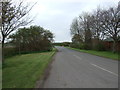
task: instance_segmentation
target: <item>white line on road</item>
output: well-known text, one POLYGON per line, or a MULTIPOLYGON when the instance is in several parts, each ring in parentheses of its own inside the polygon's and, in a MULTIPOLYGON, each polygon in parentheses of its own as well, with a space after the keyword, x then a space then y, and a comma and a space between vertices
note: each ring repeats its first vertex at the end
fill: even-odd
POLYGON ((112 72, 101 67, 92 63, 89 63, 92 65, 98 68, 108 72, 116 76, 118 76, 116 73, 112 72))
POLYGON ((78 59, 82 60, 82 58, 78 57, 80 56, 74 55, 72 56, 74 56, 78 59))

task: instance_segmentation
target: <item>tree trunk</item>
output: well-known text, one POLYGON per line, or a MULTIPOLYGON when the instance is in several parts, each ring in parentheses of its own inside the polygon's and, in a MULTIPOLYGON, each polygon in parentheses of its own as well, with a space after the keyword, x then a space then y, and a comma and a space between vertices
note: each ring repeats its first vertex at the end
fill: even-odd
POLYGON ((5 38, 3 38, 2 41, 2 64, 4 64, 4 44, 5 38))
POLYGON ((20 41, 19 44, 19 56, 21 54, 21 50, 20 41))
POLYGON ((113 51, 112 49, 113 53, 115 53, 117 52, 117 41, 115 39, 113 42, 113 51))

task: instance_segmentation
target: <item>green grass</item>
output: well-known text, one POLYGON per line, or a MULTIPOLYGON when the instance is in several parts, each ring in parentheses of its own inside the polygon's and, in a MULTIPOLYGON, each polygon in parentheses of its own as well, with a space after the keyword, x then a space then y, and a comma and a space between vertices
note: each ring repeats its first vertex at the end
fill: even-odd
POLYGON ((44 71, 48 65, 51 60, 51 58, 54 54, 56 50, 52 50, 54 51, 39 53, 27 54, 19 55, 9 58, 8 57, 5 61, 5 65, 3 69, 3 88, 34 88, 37 80, 40 80, 38 79, 42 78, 44 71))
POLYGON ((69 47, 66 47, 77 51, 78 51, 91 54, 104 57, 112 59, 118 60, 118 55, 119 57, 118 53, 113 53, 109 51, 102 51, 88 50, 83 50, 69 47))

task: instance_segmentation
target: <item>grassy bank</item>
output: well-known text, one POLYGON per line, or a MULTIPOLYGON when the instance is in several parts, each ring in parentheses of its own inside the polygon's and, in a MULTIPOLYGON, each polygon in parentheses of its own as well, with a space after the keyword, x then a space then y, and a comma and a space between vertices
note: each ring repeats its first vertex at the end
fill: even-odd
POLYGON ((118 55, 119 57, 118 53, 114 53, 107 51, 102 51, 88 50, 83 50, 69 47, 66 47, 77 51, 78 51, 91 54, 104 57, 112 59, 118 60, 118 55))
POLYGON ((48 64, 51 60, 51 58, 55 53, 56 50, 54 49, 53 51, 40 53, 27 54, 19 55, 9 58, 8 57, 5 61, 5 67, 3 69, 3 88, 34 88, 37 80, 40 80, 38 79, 42 78, 44 71, 48 64))

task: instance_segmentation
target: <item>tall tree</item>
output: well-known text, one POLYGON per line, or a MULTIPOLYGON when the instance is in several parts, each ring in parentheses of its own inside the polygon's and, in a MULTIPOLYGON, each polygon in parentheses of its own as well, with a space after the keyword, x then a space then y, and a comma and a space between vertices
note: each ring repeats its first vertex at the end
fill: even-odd
POLYGON ((113 39, 114 43, 113 44, 113 52, 116 52, 116 49, 120 34, 120 5, 117 5, 119 6, 112 8, 107 9, 109 10, 103 10, 101 13, 100 25, 104 31, 104 32, 106 35, 107 36, 108 36, 113 39))
POLYGON ((70 28, 71 34, 72 35, 76 34, 80 34, 79 25, 78 18, 75 18, 72 23, 70 28))
POLYGON ((77 18, 73 19, 73 21, 70 27, 71 34, 73 38, 78 40, 79 40, 78 43, 80 41, 81 43, 81 39, 83 42, 84 36, 84 31, 82 25, 81 26, 82 22, 78 19, 80 18, 77 18), (78 38, 79 38, 80 39, 78 39, 78 38))
POLYGON ((88 49, 91 48, 92 42, 92 37, 91 28, 92 30, 91 25, 92 27, 91 20, 91 15, 87 13, 83 13, 83 15, 79 16, 79 18, 82 24, 81 24, 84 31, 84 41, 88 48, 88 49))
MULTIPOLYGON (((1 11, 2 17, 2 23, 1 27, 2 39, 2 48, 3 50, 4 46, 5 40, 10 34, 11 33, 17 29, 21 26, 24 26, 30 23, 32 20, 29 18, 27 16, 30 11, 35 4, 31 6, 28 5, 24 6, 23 7, 23 3, 22 1, 18 2, 20 3, 16 5, 12 3, 12 0, 7 1, 9 2, 2 2, 2 13, 1 11)), ((3 51, 2 49, 3 52, 2 54, 4 54, 4 49, 3 51)))
POLYGON ((92 43, 91 38, 92 38, 91 27, 92 26, 91 23, 91 17, 88 13, 84 13, 82 14, 77 18, 74 19, 71 26, 70 30, 72 35, 73 35, 72 41, 75 42, 83 42, 89 47, 91 47, 92 43))
POLYGON ((99 7, 92 13, 91 20, 92 30, 91 30, 93 35, 93 39, 94 38, 98 40, 98 43, 100 39, 104 39, 104 32, 100 25, 100 20, 101 22, 100 18, 101 20, 101 11, 102 11, 100 7, 99 7))

